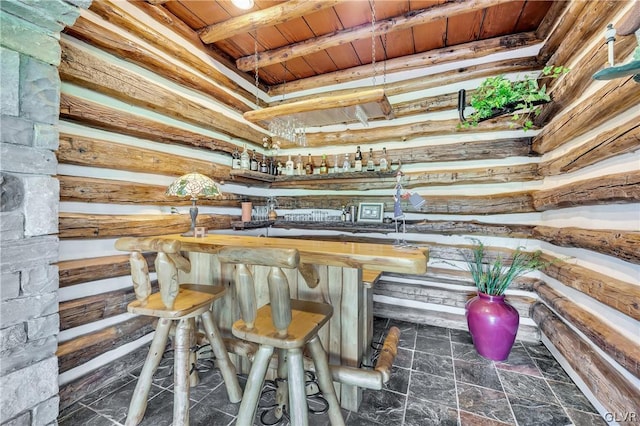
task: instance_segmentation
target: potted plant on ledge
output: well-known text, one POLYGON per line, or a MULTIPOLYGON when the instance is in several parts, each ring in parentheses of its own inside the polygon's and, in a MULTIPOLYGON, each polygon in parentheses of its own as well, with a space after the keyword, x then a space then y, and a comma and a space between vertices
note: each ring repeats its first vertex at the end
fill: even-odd
MULTIPOLYGON (((546 83, 539 87, 538 79, 527 75, 524 79, 513 81, 508 79, 503 75, 498 75, 484 80, 476 90, 470 100, 470 105, 474 108, 474 112, 468 117, 464 118, 465 99, 466 95, 464 89, 459 91, 458 104, 458 109, 460 117, 460 127, 467 128, 471 126, 477 126, 479 122, 502 115, 514 112, 512 119, 520 124, 525 131, 533 128, 533 121, 531 115, 538 116, 541 110, 541 104, 549 102, 551 98, 547 91, 546 83)), ((540 78, 556 78, 562 74, 568 72, 568 68, 560 66, 547 66, 542 71, 540 78)))
POLYGON ((472 249, 470 254, 466 251, 461 251, 477 290, 477 295, 466 303, 466 317, 469 331, 476 349, 481 356, 496 361, 506 360, 515 341, 519 323, 519 315, 516 309, 505 301, 505 292, 514 280, 528 272, 543 269, 547 264, 541 260, 542 254, 539 250, 533 253, 523 252, 520 247, 515 250, 510 259, 504 261, 500 255, 493 262, 486 259, 485 247, 478 239, 473 239, 475 244, 472 249))

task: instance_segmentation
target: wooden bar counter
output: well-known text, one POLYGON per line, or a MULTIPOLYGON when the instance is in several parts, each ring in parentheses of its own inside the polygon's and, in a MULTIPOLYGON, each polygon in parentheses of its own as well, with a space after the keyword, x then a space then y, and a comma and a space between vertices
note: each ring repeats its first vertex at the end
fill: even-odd
MULTIPOLYGON (((320 332, 322 343, 329 355, 329 364, 357 367, 367 358, 372 337, 372 290, 362 284, 363 270, 418 274, 425 274, 428 257, 427 248, 397 248, 390 245, 348 242, 337 242, 215 234, 209 234, 203 237, 184 237, 177 234, 158 237, 179 240, 184 251, 188 251, 192 265, 191 272, 180 277, 181 282, 201 283, 225 283, 233 287, 233 266, 220 264, 215 255, 220 248, 227 246, 294 248, 299 249, 301 262, 299 270, 288 272, 292 297, 305 300, 315 300, 330 303, 335 310, 331 320, 320 332)), ((234 291, 228 291, 225 297, 214 304, 214 312, 223 333, 227 333, 238 316, 238 309, 234 291)), ((362 390, 356 386, 336 384, 342 408, 357 411, 362 397, 362 390)), ((266 278, 267 271, 255 266, 256 290, 259 304, 264 304, 269 299, 266 278)), ((248 372, 248 367, 241 358, 236 358, 238 370, 248 372)))

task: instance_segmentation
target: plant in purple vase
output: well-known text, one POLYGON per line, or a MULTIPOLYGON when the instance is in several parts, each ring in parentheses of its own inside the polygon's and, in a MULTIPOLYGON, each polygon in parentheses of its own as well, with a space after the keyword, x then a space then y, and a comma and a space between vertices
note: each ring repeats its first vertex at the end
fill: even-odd
POLYGON ((500 361, 506 360, 515 341, 519 323, 519 313, 505 299, 505 292, 515 279, 531 271, 543 269, 549 264, 542 260, 542 253, 539 249, 533 253, 523 252, 521 246, 517 248, 509 259, 504 259, 499 255, 493 260, 488 259, 484 244, 476 239, 470 239, 475 242, 470 253, 466 251, 461 251, 469 271, 478 291, 477 295, 466 303, 466 317, 468 326, 475 348, 480 355, 491 360, 500 361))

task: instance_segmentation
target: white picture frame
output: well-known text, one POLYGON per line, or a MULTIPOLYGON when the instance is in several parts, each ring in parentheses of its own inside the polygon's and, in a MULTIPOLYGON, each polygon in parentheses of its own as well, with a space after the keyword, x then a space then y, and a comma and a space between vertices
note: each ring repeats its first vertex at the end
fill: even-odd
POLYGON ((357 221, 360 222, 375 222, 382 223, 384 216, 384 203, 372 203, 364 202, 359 204, 358 208, 357 221))

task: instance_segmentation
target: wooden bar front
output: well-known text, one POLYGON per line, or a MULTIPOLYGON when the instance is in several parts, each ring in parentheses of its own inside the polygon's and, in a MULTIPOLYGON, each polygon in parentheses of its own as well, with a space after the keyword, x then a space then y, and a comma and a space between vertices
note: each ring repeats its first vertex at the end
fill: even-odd
MULTIPOLYGON (((191 273, 181 276, 181 281, 202 284, 215 282, 233 286, 233 266, 220 264, 215 254, 221 247, 228 246, 295 248, 300 251, 301 269, 287 272, 293 298, 331 303, 335 313, 330 321, 320 332, 322 343, 329 355, 329 364, 358 367, 368 354, 372 336, 372 314, 371 309, 372 289, 366 289, 362 282, 363 270, 383 271, 423 275, 426 271, 428 252, 426 248, 397 248, 389 245, 365 243, 321 241, 214 234, 199 238, 168 235, 160 237, 180 240, 184 251, 188 251, 192 264, 191 273)), ((220 329, 226 334, 230 334, 231 326, 239 317, 235 291, 228 291, 225 297, 216 302, 214 310, 220 329)), ((362 389, 351 385, 335 384, 343 408, 357 412, 362 396, 362 389)), ((255 267, 256 290, 259 306, 268 301, 268 290, 266 280, 267 270, 263 267, 255 267)), ((238 371, 248 372, 248 366, 238 357, 238 371)))

